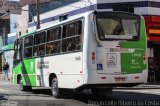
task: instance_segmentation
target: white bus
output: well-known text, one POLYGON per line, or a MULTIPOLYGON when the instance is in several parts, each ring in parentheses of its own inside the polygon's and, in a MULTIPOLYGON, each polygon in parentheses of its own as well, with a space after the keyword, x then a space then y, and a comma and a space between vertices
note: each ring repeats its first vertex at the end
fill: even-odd
POLYGON ((37 30, 22 36, 16 40, 15 45, 14 66, 13 70, 14 74, 13 82, 20 85, 21 90, 29 90, 33 87, 51 87, 52 94, 54 97, 58 97, 64 94, 63 89, 74 89, 76 90, 91 89, 93 94, 98 95, 106 95, 112 92, 112 88, 118 86, 132 86, 143 83, 147 83, 147 78, 148 70, 147 72, 146 45, 146 37, 144 20, 141 16, 133 14, 121 12, 105 12, 92 11, 84 13, 68 18, 66 14, 64 20, 49 27, 37 30))

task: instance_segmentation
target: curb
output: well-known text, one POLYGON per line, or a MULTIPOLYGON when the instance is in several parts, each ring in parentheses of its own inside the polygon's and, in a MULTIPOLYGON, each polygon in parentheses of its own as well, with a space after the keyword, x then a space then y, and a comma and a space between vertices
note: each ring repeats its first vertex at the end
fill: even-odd
POLYGON ((160 89, 160 87, 153 87, 147 86, 144 86, 140 87, 122 87, 112 88, 114 89, 118 89, 131 90, 138 90, 151 89, 160 89))

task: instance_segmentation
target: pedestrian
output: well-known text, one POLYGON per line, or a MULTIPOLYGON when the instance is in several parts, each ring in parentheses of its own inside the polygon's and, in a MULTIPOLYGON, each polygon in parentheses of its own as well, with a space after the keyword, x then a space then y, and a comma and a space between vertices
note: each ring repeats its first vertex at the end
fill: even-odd
POLYGON ((8 74, 10 70, 9 71, 9 66, 8 62, 5 62, 3 66, 4 77, 4 81, 5 79, 9 80, 8 74))

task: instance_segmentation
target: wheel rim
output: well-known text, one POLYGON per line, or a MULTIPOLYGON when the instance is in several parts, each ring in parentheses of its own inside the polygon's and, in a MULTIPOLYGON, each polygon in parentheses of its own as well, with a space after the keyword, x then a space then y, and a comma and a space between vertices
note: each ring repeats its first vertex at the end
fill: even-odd
POLYGON ((52 94, 53 96, 57 96, 58 92, 58 86, 57 81, 53 80, 52 85, 52 94))

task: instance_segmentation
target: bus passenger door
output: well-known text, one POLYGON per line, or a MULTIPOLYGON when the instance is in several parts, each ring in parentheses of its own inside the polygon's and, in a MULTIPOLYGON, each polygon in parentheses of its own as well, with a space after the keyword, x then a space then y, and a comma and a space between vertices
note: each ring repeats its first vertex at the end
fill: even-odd
POLYGON ((23 44, 23 39, 18 39, 17 41, 16 39, 14 50, 15 50, 14 54, 13 67, 13 71, 14 75, 13 78, 14 76, 13 81, 15 84, 19 82, 16 81, 18 80, 17 77, 18 74, 22 74, 22 66, 21 61, 22 63, 22 58, 23 44))
POLYGON ((15 43, 15 47, 14 48, 15 50, 14 55, 14 59, 13 64, 14 68, 22 61, 22 57, 23 45, 23 40, 22 39, 18 39, 15 43))

